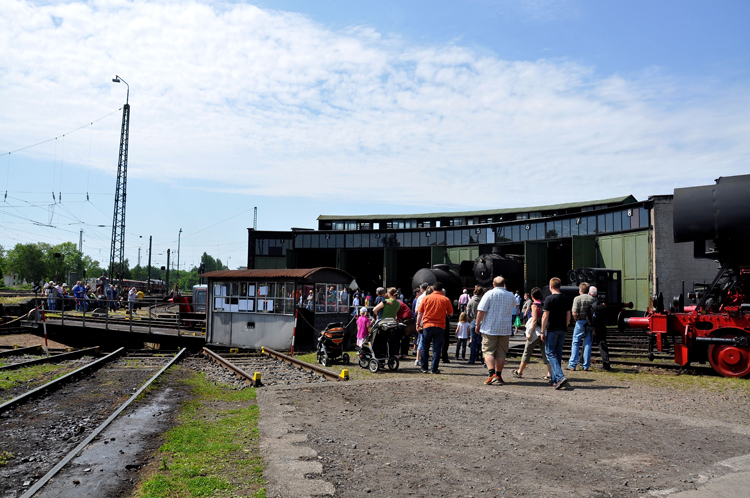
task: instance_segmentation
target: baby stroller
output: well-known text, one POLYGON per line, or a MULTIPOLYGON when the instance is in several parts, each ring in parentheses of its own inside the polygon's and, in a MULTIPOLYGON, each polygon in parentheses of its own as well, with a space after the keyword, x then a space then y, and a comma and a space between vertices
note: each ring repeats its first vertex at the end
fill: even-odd
POLYGON ((319 336, 317 344, 317 361, 324 366, 330 366, 334 360, 341 358, 342 364, 349 364, 350 360, 349 354, 343 351, 343 345, 345 333, 341 322, 328 324, 326 328, 319 336))
POLYGON ((403 325, 391 318, 386 318, 378 321, 372 325, 369 335, 363 345, 358 349, 359 365, 362 368, 368 368, 372 373, 376 373, 387 364, 388 368, 393 371, 399 369, 399 361, 396 355, 398 351, 389 351, 389 342, 391 335, 397 333, 403 325))

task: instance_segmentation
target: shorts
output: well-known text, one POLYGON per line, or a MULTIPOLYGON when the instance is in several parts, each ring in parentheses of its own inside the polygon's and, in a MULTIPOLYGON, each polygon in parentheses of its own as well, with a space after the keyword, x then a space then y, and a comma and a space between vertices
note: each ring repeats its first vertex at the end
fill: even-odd
POLYGON ((504 360, 509 349, 509 340, 510 336, 506 335, 494 335, 482 334, 482 350, 483 356, 493 356, 501 360, 504 360))
POLYGON ((546 365, 548 362, 546 355, 545 347, 545 343, 541 341, 541 337, 537 337, 535 340, 531 341, 527 340, 525 346, 523 354, 521 360, 522 363, 529 363, 531 358, 531 354, 533 353, 535 348, 538 346, 540 351, 540 355, 542 362, 546 365))

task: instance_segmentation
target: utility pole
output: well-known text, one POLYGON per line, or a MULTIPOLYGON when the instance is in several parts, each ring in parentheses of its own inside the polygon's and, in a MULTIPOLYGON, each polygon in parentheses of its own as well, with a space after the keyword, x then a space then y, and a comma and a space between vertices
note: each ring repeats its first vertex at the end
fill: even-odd
POLYGON ((138 251, 137 266, 139 266, 140 268, 141 262, 141 248, 139 245, 138 251))
POLYGON ((180 228, 178 234, 178 244, 177 265, 177 282, 179 282, 180 262, 180 242, 182 230, 182 228, 180 228))
POLYGON ((167 249, 167 255, 166 276, 166 288, 168 292, 170 285, 169 279, 170 261, 170 249, 167 249))
POLYGON ((82 244, 83 240, 82 237, 83 233, 83 229, 81 229, 79 234, 78 257, 77 274, 78 272, 78 280, 83 280, 82 277, 82 244))
POLYGON ((151 262, 152 240, 152 236, 149 236, 149 241, 148 262, 148 269, 147 286, 147 290, 150 296, 151 293, 151 262))
POLYGON ((253 230, 256 231, 257 231, 257 207, 254 207, 254 213, 253 230))
POLYGON ((129 84, 116 75, 112 81, 118 83, 125 83, 127 87, 126 103, 123 107, 123 112, 119 153, 116 189, 115 196, 110 258, 110 281, 114 284, 116 277, 121 286, 124 272, 124 251, 125 229, 126 197, 128 148, 130 108, 129 103, 129 84))

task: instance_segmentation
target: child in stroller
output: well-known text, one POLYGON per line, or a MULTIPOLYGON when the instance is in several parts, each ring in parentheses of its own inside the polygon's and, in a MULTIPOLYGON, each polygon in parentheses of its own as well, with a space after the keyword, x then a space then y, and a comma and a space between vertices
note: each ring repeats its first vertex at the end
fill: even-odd
POLYGON ((342 364, 349 364, 350 360, 349 354, 343 351, 343 345, 345 333, 343 327, 343 323, 332 323, 328 324, 325 330, 319 336, 317 344, 317 361, 324 366, 330 366, 334 360, 341 358, 342 364))
POLYGON ((397 357, 398 351, 390 351, 389 343, 392 334, 399 333, 405 326, 399 323, 394 318, 386 318, 375 322, 370 329, 369 335, 363 344, 358 348, 359 364, 360 368, 368 368, 372 373, 376 373, 387 364, 388 368, 393 371, 399 369, 399 361, 397 357))

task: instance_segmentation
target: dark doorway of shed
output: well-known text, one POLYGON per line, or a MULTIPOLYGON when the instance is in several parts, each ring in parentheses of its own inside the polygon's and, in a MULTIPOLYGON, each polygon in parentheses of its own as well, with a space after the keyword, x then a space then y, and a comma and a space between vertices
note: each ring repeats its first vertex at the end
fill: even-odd
POLYGON ((400 249, 396 251, 396 266, 397 272, 396 287, 400 288, 405 298, 411 297, 413 293, 411 287, 413 278, 417 271, 423 268, 431 268, 431 252, 430 248, 416 248, 414 249, 400 249))
POLYGON ((384 249, 374 249, 372 250, 363 249, 359 250, 347 250, 345 257, 346 263, 342 269, 353 275, 360 288, 367 292, 370 292, 374 299, 375 292, 376 288, 382 286, 383 281, 384 253, 384 249))
POLYGON ((336 267, 336 249, 296 249, 295 252, 297 261, 296 268, 301 268, 336 267))
POLYGON ((572 243, 571 239, 565 239, 560 241, 548 242, 548 278, 559 277, 565 286, 567 283, 567 273, 572 267, 573 262, 572 243))

